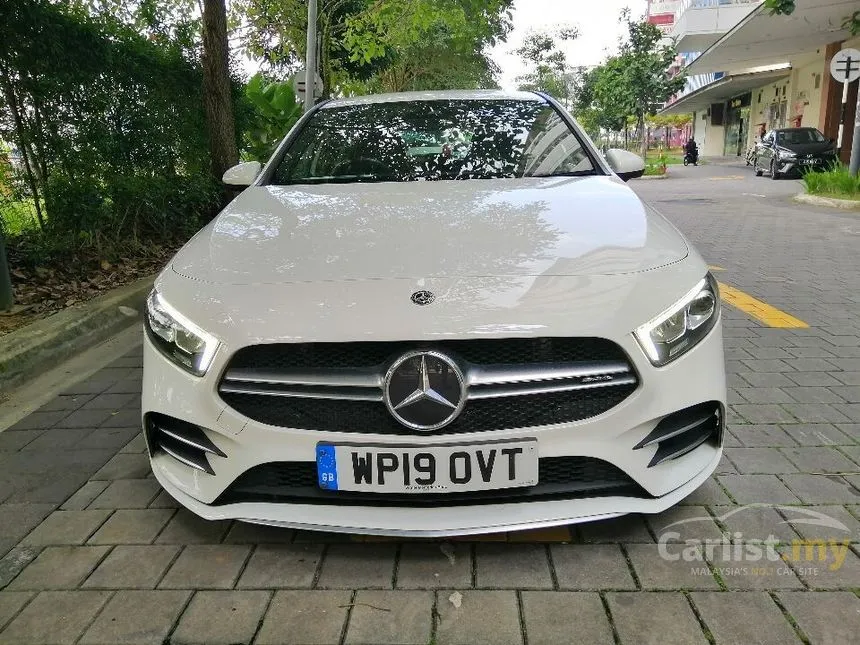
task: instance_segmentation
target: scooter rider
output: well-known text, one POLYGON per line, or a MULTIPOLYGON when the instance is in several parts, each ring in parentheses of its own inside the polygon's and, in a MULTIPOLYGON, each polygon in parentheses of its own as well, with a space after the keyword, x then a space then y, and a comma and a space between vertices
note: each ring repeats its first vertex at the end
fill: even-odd
POLYGON ((684 146, 685 154, 688 159, 690 163, 697 164, 698 160, 698 148, 695 140, 691 138, 684 146))

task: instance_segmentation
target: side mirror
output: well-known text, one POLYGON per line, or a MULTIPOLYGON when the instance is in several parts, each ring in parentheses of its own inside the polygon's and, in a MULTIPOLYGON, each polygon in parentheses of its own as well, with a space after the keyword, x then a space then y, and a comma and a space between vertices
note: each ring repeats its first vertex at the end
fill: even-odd
POLYGON ((254 182, 261 171, 262 167, 261 163, 257 161, 253 161, 238 164, 228 169, 224 174, 222 178, 223 183, 234 186, 241 186, 245 187, 249 186, 254 182))
POLYGON ((622 180, 627 181, 631 179, 640 177, 644 174, 645 168, 645 162, 640 156, 622 149, 611 149, 606 152, 605 158, 612 169, 622 180))

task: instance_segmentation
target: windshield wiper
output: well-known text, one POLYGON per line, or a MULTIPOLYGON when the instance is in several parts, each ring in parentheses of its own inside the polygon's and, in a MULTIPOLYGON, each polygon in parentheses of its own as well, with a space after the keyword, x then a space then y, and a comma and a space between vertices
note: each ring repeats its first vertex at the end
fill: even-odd
POLYGON ((532 177, 538 178, 555 177, 569 177, 592 176, 598 174, 594 168, 589 170, 569 171, 544 174, 536 174, 530 176, 532 177))

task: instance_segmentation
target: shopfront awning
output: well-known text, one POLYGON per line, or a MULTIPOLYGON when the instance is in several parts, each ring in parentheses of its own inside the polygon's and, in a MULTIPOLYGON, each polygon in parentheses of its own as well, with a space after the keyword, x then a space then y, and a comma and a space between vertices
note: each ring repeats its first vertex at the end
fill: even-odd
POLYGON ((796 10, 789 16, 779 15, 771 16, 765 5, 761 5, 752 12, 686 68, 687 74, 692 75, 722 71, 726 72, 747 70, 753 68, 790 63, 794 57, 814 51, 829 44, 851 38, 850 32, 842 26, 848 16, 858 10, 858 0, 796 0, 796 10))
POLYGON ((791 66, 783 66, 776 69, 751 73, 743 73, 726 76, 685 95, 659 112, 660 115, 675 114, 683 114, 705 110, 713 103, 719 103, 738 96, 772 82, 788 76, 791 72, 791 66))

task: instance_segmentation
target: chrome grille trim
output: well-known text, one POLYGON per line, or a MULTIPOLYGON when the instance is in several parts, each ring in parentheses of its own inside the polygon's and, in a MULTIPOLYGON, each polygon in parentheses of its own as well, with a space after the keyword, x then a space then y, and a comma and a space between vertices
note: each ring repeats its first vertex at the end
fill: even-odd
MULTIPOLYGON (((468 385, 467 400, 476 400, 595 389, 636 384, 637 380, 628 364, 618 361, 523 365, 498 365, 480 366, 463 364, 463 372, 468 385)), ((382 402, 385 365, 377 369, 321 369, 317 371, 275 371, 268 369, 234 368, 226 371, 219 389, 220 393, 293 398, 382 402)))
POLYGON ((207 453, 222 457, 227 456, 209 440, 194 440, 160 426, 156 425, 157 430, 161 433, 175 440, 185 444, 191 447, 207 453))
POLYGON ((211 475, 215 474, 208 462, 204 465, 196 462, 181 455, 177 452, 167 446, 162 444, 158 447, 168 455, 180 462, 192 468, 211 475))

